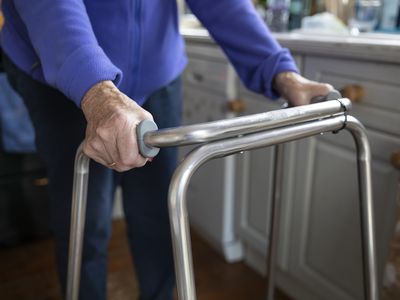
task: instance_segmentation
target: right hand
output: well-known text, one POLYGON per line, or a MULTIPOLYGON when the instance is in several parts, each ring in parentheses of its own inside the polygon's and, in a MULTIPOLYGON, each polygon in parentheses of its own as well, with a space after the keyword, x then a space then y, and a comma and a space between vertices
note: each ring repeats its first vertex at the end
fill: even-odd
POLYGON ((274 87, 284 99, 286 99, 292 107, 293 106, 306 105, 311 103, 312 99, 319 96, 326 96, 334 88, 329 84, 325 83, 321 83, 309 80, 294 72, 282 72, 277 75, 274 79, 274 87))
POLYGON ((141 107, 134 101, 118 90, 118 88, 110 81, 103 81, 93 86, 84 96, 81 106, 87 121, 86 136, 84 142, 83 150, 85 154, 94 160, 106 166, 121 172, 146 165, 147 159, 140 155, 137 143, 136 132, 136 127, 139 122, 145 119, 153 120, 152 115, 141 107))

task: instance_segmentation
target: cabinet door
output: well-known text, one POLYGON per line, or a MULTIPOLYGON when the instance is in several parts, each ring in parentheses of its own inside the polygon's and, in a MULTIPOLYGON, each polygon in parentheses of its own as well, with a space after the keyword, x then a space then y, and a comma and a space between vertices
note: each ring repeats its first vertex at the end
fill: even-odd
POLYGON ((327 82, 331 84, 339 90, 352 85, 357 85, 361 87, 363 91, 363 95, 357 103, 353 103, 351 114, 359 119, 366 127, 400 136, 400 100, 399 96, 400 92, 399 80, 400 76, 400 65, 339 59, 328 58, 324 57, 306 57, 304 67, 305 77, 323 82, 327 82))
MULTIPOLYGON (((224 207, 223 203, 224 171, 224 162, 221 158, 209 162, 200 167, 191 180, 187 191, 188 207, 191 225, 218 250, 223 250, 221 243, 223 239, 223 217, 224 207)), ((222 96, 206 92, 199 90, 192 86, 185 85, 184 92, 183 121, 184 125, 194 124, 222 119, 226 116, 226 99, 222 96)), ((194 146, 179 147, 179 156, 182 160, 186 154, 194 148, 194 146)))
MULTIPOLYGON (((279 283, 286 291, 287 277, 296 280, 300 288, 310 292, 308 297, 297 298, 297 294, 305 294, 291 290, 287 290, 296 299, 363 299, 362 290, 361 247, 355 148, 350 133, 343 132, 337 135, 326 134, 322 137, 303 140, 292 144, 290 149, 294 158, 289 180, 295 184, 285 192, 285 202, 291 203, 292 211, 290 230, 290 243, 284 247, 290 248, 286 261, 287 269, 283 271, 279 283)), ((373 178, 378 270, 381 278, 396 217, 396 187, 399 173, 391 165, 389 159, 392 150, 400 147, 400 141, 395 137, 370 130, 369 136, 373 154, 372 174, 373 178)))
MULTIPOLYGON (((274 156, 273 146, 272 147, 249 151, 237 156, 236 189, 237 214, 239 221, 237 225, 237 230, 243 242, 250 248, 264 254, 266 250, 268 238, 267 234, 268 228, 268 216, 270 212, 270 207, 272 187, 274 156)), ((263 97, 248 93, 241 94, 246 103, 246 109, 245 114, 254 114, 273 110, 277 109, 281 106, 281 102, 273 102, 269 101, 263 97)))
MULTIPOLYGON (((343 132, 337 135, 326 134, 322 137, 308 139, 293 143, 289 147, 286 159, 286 178, 284 194, 285 215, 282 219, 291 221, 285 223, 284 228, 288 237, 281 246, 285 255, 281 255, 279 285, 296 299, 363 299, 362 288, 361 249, 356 160, 354 143, 349 133, 343 132)), ((351 113, 361 120, 367 126, 373 157, 372 169, 374 193, 378 271, 381 278, 387 255, 389 242, 394 229, 396 215, 396 187, 399 173, 390 165, 390 156, 399 146, 400 142, 394 129, 399 127, 399 101, 394 96, 397 87, 394 83, 398 69, 390 65, 325 58, 307 57, 304 65, 305 77, 330 83, 339 89, 349 84, 361 84, 366 92, 362 103, 355 104, 351 113)))

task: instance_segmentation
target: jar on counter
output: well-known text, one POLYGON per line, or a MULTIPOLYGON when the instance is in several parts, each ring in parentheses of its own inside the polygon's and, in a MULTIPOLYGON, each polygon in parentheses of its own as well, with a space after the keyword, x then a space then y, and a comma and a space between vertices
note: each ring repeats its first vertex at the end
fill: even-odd
POLYGON ((374 30, 378 24, 380 18, 381 6, 381 0, 356 0, 354 6, 353 12, 348 23, 349 27, 352 34, 357 34, 361 32, 369 32, 374 30))
POLYGON ((283 32, 288 30, 290 0, 272 0, 268 2, 268 6, 266 12, 266 22, 269 28, 273 32, 283 32))

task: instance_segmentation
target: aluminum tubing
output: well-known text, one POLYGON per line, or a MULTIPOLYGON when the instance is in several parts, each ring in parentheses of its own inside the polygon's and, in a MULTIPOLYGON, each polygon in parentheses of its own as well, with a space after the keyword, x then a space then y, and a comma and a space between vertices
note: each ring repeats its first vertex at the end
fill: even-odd
POLYGON ((355 141, 357 150, 358 180, 360 203, 361 232, 362 242, 363 273, 364 279, 364 294, 366 300, 379 300, 379 293, 376 258, 376 247, 374 227, 374 209, 372 185, 371 160, 371 152, 370 147, 364 126, 356 119, 348 115, 346 128, 352 135, 355 141))
POLYGON ((80 275, 82 255, 86 210, 87 192, 89 172, 89 164, 90 160, 83 152, 82 145, 78 148, 75 160, 75 169, 73 183, 73 189, 72 202, 69 244, 69 255, 67 279, 66 300, 78 300, 79 294, 80 275))
POLYGON ((215 142, 203 145, 192 151, 177 168, 171 181, 169 193, 169 209, 173 247, 178 296, 178 300, 196 300, 190 237, 186 199, 186 192, 190 179, 196 170, 203 164, 209 160, 217 157, 221 157, 243 151, 265 147, 312 136, 324 132, 334 131, 343 128, 346 118, 344 115, 321 120, 318 120, 259 133, 255 133, 247 135, 215 142))
POLYGON ((281 205, 282 192, 284 175, 283 168, 284 170, 284 144, 274 146, 274 173, 272 187, 272 195, 271 204, 268 216, 269 221, 266 229, 269 233, 268 238, 267 254, 266 277, 266 300, 273 300, 274 296, 276 272, 275 263, 278 244, 278 240, 281 205))
POLYGON ((176 128, 164 129, 146 133, 143 138, 146 145, 150 147, 161 147, 180 146, 208 142, 251 133, 263 131, 269 129, 305 122, 317 119, 326 118, 338 114, 343 114, 347 112, 351 109, 351 101, 346 98, 301 106, 283 109, 257 114, 205 123, 180 127, 176 128))

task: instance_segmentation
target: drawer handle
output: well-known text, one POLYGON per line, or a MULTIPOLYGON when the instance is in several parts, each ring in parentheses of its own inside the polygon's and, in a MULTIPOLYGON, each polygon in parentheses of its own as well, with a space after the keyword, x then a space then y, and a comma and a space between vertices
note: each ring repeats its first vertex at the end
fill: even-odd
POLYGON ((228 111, 236 113, 241 113, 245 111, 247 107, 246 104, 245 100, 241 99, 236 99, 228 101, 227 105, 228 111))
POLYGON ((347 98, 351 100, 352 102, 357 103, 361 102, 365 96, 365 92, 364 88, 360 85, 356 84, 351 84, 343 87, 340 91, 341 95, 345 98, 347 98))
POLYGON ((192 76, 194 80, 198 82, 202 82, 204 78, 203 75, 195 72, 191 74, 193 75, 192 76))
POLYGON ((391 163, 396 169, 400 170, 400 151, 396 152, 394 152, 391 156, 391 163))
POLYGON ((48 178, 44 177, 45 178, 38 178, 33 180, 33 185, 39 187, 47 186, 48 184, 48 178))

